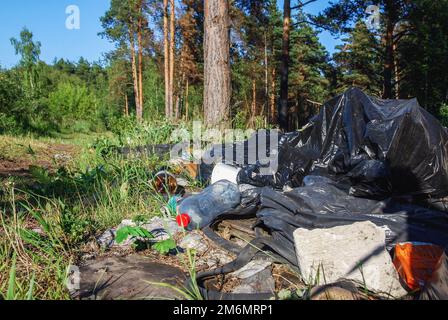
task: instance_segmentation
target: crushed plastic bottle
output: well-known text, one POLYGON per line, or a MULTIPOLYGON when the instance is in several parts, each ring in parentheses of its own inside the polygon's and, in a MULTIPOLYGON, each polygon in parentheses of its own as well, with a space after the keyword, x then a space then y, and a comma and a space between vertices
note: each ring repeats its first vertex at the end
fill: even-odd
POLYGON ((222 180, 205 189, 202 193, 187 198, 180 203, 178 214, 187 214, 192 218, 187 230, 194 230, 203 228, 213 221, 218 216, 238 206, 241 200, 241 195, 237 185, 226 180, 222 180))

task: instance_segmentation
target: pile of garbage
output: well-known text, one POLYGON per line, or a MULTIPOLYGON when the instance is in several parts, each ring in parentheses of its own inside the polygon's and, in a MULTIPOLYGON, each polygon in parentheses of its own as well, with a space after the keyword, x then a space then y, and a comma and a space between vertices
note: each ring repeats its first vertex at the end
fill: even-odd
MULTIPOLYGON (((414 100, 381 100, 369 96, 354 88, 326 103, 318 114, 301 131, 283 134, 276 132, 277 140, 267 145, 265 153, 258 152, 255 164, 249 162, 248 147, 252 142, 264 141, 275 131, 260 131, 247 141, 230 145, 216 145, 203 157, 223 156, 213 165, 204 164, 196 171, 185 161, 184 165, 200 179, 209 183, 208 187, 200 193, 177 199, 173 206, 180 226, 191 232, 199 229, 212 241, 238 258, 233 261, 196 275, 196 281, 205 299, 273 299, 273 292, 245 290, 228 293, 219 292, 207 285, 209 280, 218 276, 234 274, 255 261, 266 260, 287 265, 297 271, 308 286, 321 288, 324 292, 331 285, 341 290, 346 287, 346 281, 364 290, 386 298, 399 299, 410 295, 422 299, 448 299, 448 274, 446 249, 448 245, 448 130, 414 100), (227 220, 246 220, 253 219, 252 235, 243 248, 217 234, 219 224, 227 220), (233 156, 244 149, 244 164, 237 163, 222 150, 234 149, 233 156), (272 155, 276 155, 277 169, 269 175, 264 169, 272 155)), ((172 177, 166 173, 160 184, 174 190, 172 177)), ((252 280, 242 285, 250 286, 252 280)))
MULTIPOLYGON (((278 135, 278 170, 271 175, 263 175, 261 157, 256 164, 237 165, 223 155, 222 159, 213 169, 212 184, 201 193, 180 202, 178 213, 188 215, 191 220, 188 226, 190 230, 200 228, 210 237, 217 222, 231 218, 245 219, 255 217, 257 222, 252 226, 258 236, 241 251, 236 260, 226 266, 198 275, 197 279, 200 284, 207 278, 232 272, 249 262, 260 252, 268 251, 278 261, 291 265, 300 271, 304 281, 316 285, 327 285, 342 279, 349 279, 360 283, 369 290, 396 298, 404 297, 408 292, 423 292, 421 296, 428 295, 434 277, 446 263, 445 250, 448 244, 448 217, 447 213, 448 179, 448 131, 430 114, 418 105, 417 100, 382 100, 371 97, 354 88, 326 103, 319 114, 301 131, 278 135)), ((210 298, 223 297, 220 293, 212 292, 203 286, 203 294, 210 298)), ((433 298, 448 298, 448 289, 445 285, 433 298)), ((270 132, 262 132, 254 135, 251 139, 259 139, 270 132)), ((208 153, 213 154, 226 146, 216 146, 208 153)), ((273 152, 268 148, 267 155, 273 152)))

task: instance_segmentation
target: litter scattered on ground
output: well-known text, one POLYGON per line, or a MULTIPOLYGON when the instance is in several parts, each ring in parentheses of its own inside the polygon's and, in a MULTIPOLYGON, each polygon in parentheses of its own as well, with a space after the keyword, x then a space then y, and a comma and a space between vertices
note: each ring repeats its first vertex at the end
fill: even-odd
POLYGON ((212 173, 211 182, 212 185, 220 181, 225 180, 235 184, 237 184, 238 176, 238 175, 241 170, 241 169, 221 163, 218 163, 214 168, 212 173))
POLYGON ((179 214, 187 214, 191 217, 191 222, 187 229, 191 230, 200 229, 208 225, 219 215, 232 209, 233 209, 239 205, 241 201, 241 196, 237 185, 225 180, 222 180, 208 187, 200 194, 189 197, 180 203, 179 210, 179 214))
MULTIPOLYGON (((161 241, 166 240, 179 233, 185 230, 179 226, 175 220, 166 218, 155 217, 148 222, 139 226, 154 235, 153 241, 161 241)), ((109 249, 116 246, 121 247, 128 247, 132 245, 138 239, 134 238, 129 238, 125 241, 123 243, 119 244, 115 241, 117 232, 120 229, 128 226, 131 227, 136 227, 137 223, 131 220, 123 220, 120 225, 115 228, 107 229, 102 235, 97 238, 97 241, 101 248, 105 249, 109 249)))
POLYGON ((430 280, 431 280, 432 276, 437 269, 444 253, 443 249, 435 245, 420 243, 405 243, 401 244, 397 244, 394 251, 394 264, 402 279, 410 290, 423 290, 430 280))

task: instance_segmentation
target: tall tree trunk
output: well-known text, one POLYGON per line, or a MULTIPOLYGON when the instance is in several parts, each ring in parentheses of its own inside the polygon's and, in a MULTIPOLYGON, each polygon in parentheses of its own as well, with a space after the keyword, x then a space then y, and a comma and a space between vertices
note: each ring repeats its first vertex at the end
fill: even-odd
POLYGON ((267 127, 269 119, 269 80, 268 59, 268 50, 267 37, 267 33, 265 33, 264 46, 264 57, 265 77, 265 100, 263 110, 263 115, 265 118, 265 126, 267 127))
POLYGON ((256 81, 257 80, 253 79, 252 84, 252 116, 254 120, 257 115, 256 100, 256 81))
POLYGON ((393 85, 394 60, 394 34, 395 26, 397 19, 397 14, 395 0, 389 0, 385 2, 386 22, 386 31, 384 39, 385 49, 385 55, 383 77, 383 99, 393 99, 393 85))
POLYGON ((396 53, 397 53, 398 46, 396 43, 393 45, 394 55, 394 66, 395 84, 395 97, 396 99, 400 99, 400 86, 399 63, 398 58, 396 53))
MULTIPOLYGON (((136 114, 137 120, 142 122, 143 118, 143 64, 143 53, 142 34, 143 22, 141 17, 139 17, 138 22, 138 30, 137 34, 138 42, 138 71, 139 99, 139 103, 137 107, 136 114)), ((142 3, 140 3, 140 11, 141 9, 142 3)))
POLYGON ((186 121, 190 120, 189 119, 189 80, 187 77, 186 84, 185 101, 185 109, 186 121))
POLYGON ((136 55, 135 48, 134 33, 132 29, 130 27, 129 32, 131 57, 132 69, 132 74, 134 87, 134 91, 136 110, 140 109, 139 108, 140 100, 139 94, 140 94, 137 68, 136 55))
POLYGON ((164 13, 163 11, 164 17, 164 64, 165 86, 165 114, 167 118, 171 118, 170 109, 170 72, 169 49, 169 32, 168 9, 168 0, 164 0, 164 13))
MULTIPOLYGON (((170 66, 169 64, 170 74, 169 89, 170 97, 169 102, 170 100, 170 111, 171 117, 175 113, 174 106, 174 78, 175 70, 174 72, 175 62, 175 25, 175 0, 170 0, 170 32, 169 53, 170 57, 169 58, 170 66)), ((177 117, 177 115, 174 116, 177 117)))
POLYGON ((229 9, 229 0, 208 0, 204 2, 205 16, 204 66, 204 115, 207 125, 212 126, 224 126, 230 117, 231 85, 230 62, 230 32, 229 9))
POLYGON ((275 117, 276 103, 275 95, 276 89, 276 70, 275 66, 272 67, 271 76, 271 83, 270 102, 270 110, 269 123, 273 124, 277 122, 275 117))
POLYGON ((280 98, 279 105, 279 125, 282 130, 288 131, 288 114, 289 110, 288 105, 289 66, 290 39, 291 17, 291 7, 290 0, 284 0, 284 12, 282 49, 281 68, 280 98))
POLYGON ((384 77, 383 90, 383 99, 392 99, 392 80, 394 60, 393 45, 393 27, 391 28, 389 24, 388 25, 385 37, 385 51, 386 49, 385 56, 383 76, 384 77))
POLYGON ((124 113, 127 118, 129 115, 129 103, 127 94, 125 92, 124 96, 125 98, 125 106, 124 113))

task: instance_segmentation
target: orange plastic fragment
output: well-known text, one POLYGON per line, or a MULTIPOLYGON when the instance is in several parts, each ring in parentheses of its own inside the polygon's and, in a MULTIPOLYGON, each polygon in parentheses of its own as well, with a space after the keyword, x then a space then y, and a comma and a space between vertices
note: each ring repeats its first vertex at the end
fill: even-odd
POLYGON ((395 251, 394 264, 401 278, 412 291, 423 289, 428 281, 430 281, 433 274, 437 269, 444 251, 443 249, 435 245, 429 244, 408 243, 396 244, 395 251))

